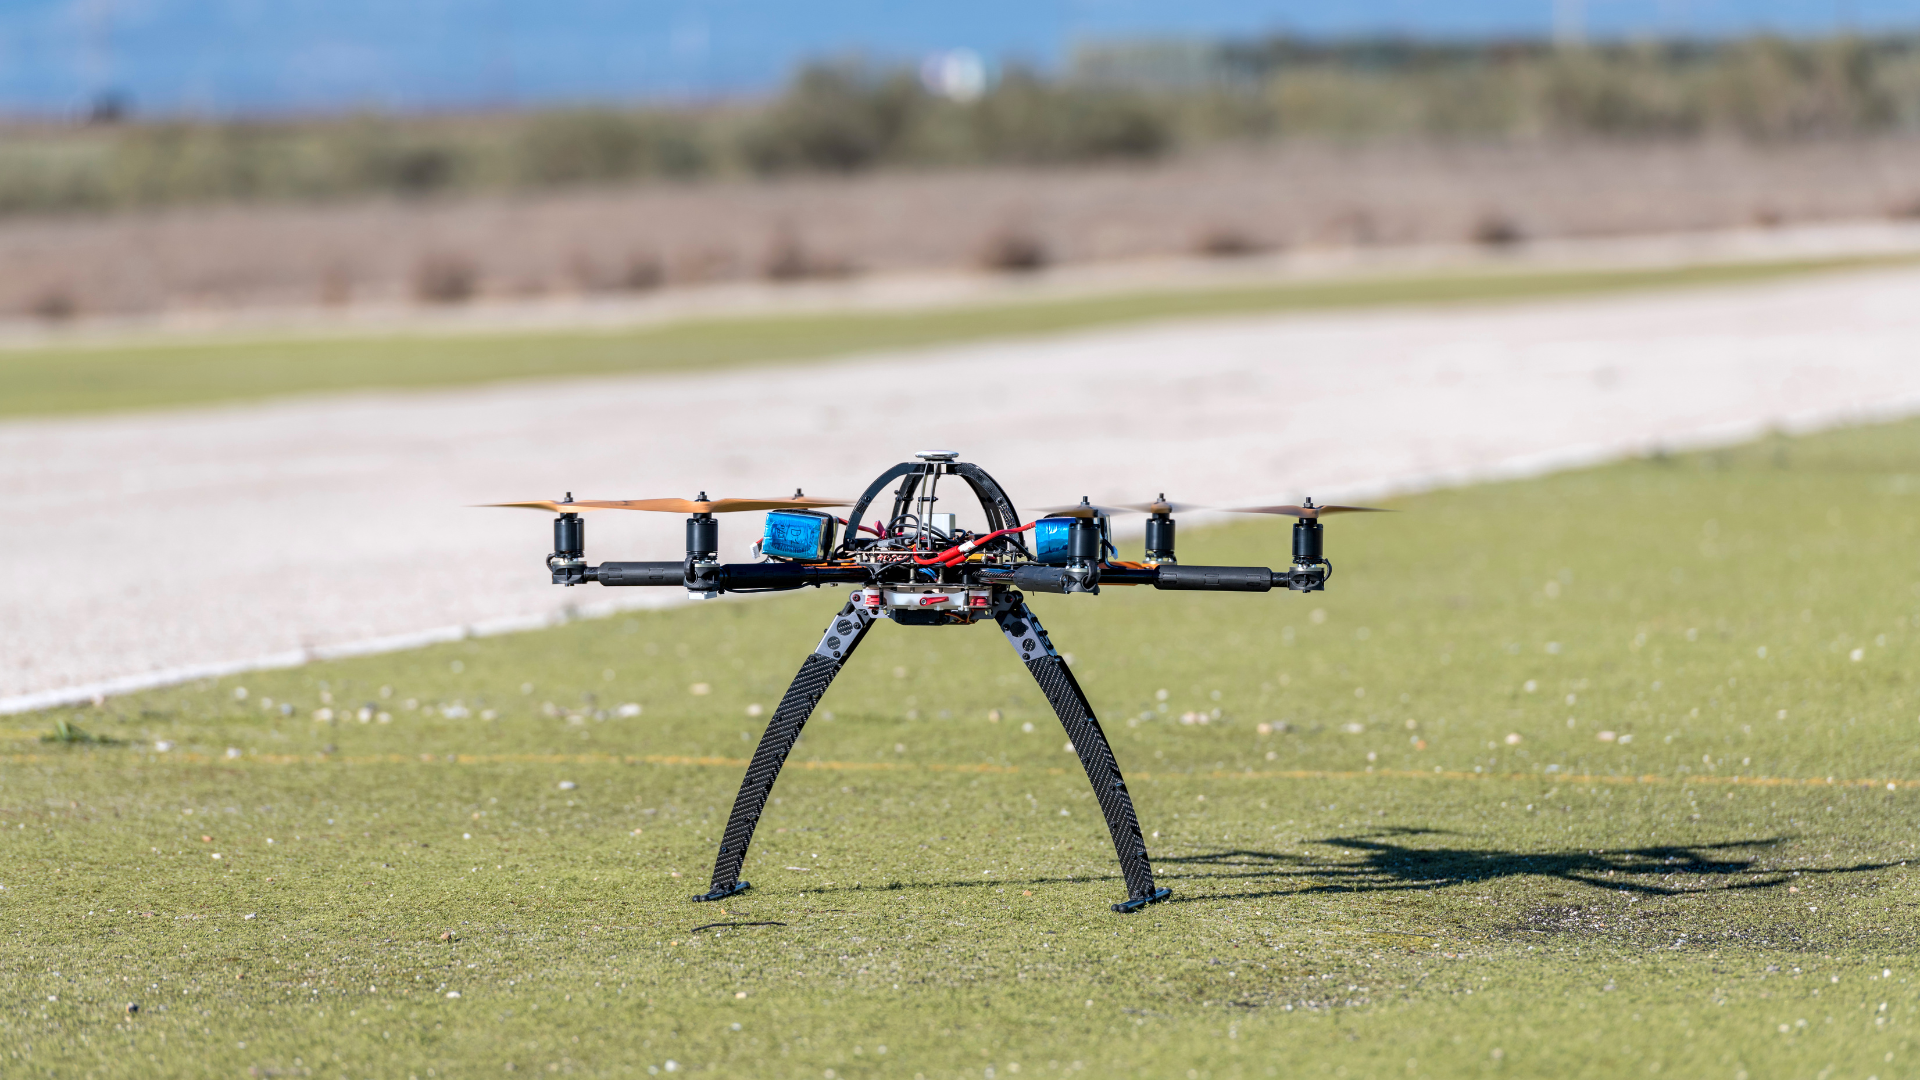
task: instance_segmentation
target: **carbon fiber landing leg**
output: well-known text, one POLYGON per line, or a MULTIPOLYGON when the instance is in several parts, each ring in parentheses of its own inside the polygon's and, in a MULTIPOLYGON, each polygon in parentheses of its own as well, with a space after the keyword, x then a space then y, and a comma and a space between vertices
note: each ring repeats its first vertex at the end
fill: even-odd
POLYGON ((821 697, 875 620, 860 604, 849 601, 829 626, 817 648, 807 657, 772 717, 752 759, 731 812, 717 857, 709 893, 694 897, 696 901, 720 900, 748 889, 750 883, 738 880, 752 836, 780 769, 821 697))
POLYGON ((1115 911, 1130 912, 1170 897, 1170 888, 1155 888, 1152 869, 1132 802, 1109 744, 1082 690, 1017 591, 998 596, 995 619, 1054 709, 1084 767, 1109 828, 1129 894, 1128 901, 1113 906, 1115 911))

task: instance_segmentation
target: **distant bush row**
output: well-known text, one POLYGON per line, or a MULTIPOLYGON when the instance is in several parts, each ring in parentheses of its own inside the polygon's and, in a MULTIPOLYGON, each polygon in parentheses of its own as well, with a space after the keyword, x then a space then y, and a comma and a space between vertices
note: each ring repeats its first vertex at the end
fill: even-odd
POLYGON ((1013 69, 973 101, 953 101, 928 92, 910 72, 830 65, 806 68, 781 96, 766 102, 697 108, 578 109, 454 117, 357 116, 293 121, 175 121, 13 129, 0 138, 0 213, 73 212, 217 202, 327 200, 378 195, 412 197, 710 177, 995 164, 1047 164, 1152 158, 1181 148, 1290 138, 1738 137, 1752 139, 1819 138, 1920 131, 1920 38, 1792 42, 1757 38, 1712 46, 1659 44, 1557 49, 1539 44, 1426 47, 1380 42, 1327 49, 1286 41, 1223 49, 1219 76, 1171 81, 1129 75, 1124 65, 1054 80, 1013 69))

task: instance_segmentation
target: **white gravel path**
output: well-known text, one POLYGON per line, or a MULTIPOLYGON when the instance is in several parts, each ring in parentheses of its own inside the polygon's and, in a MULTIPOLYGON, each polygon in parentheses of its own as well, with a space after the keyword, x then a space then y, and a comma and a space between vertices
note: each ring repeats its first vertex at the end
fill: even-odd
MULTIPOLYGON (((1024 504, 1169 496, 1196 502, 1356 495, 1559 467, 1647 449, 1739 438, 1776 424, 1795 429, 1920 411, 1920 271, 1900 270, 1720 289, 1537 304, 1178 323, 858 358, 808 367, 313 398, 266 405, 0 424, 0 673, 0 712, 188 677, 543 622, 574 606, 667 601, 659 590, 559 589, 544 583, 550 519, 530 512, 469 509, 468 504, 519 498, 725 495, 856 494, 876 473, 921 447, 952 447, 987 468, 1024 504)), ((604 512, 589 519, 589 558, 678 558, 680 518, 604 512)), ((734 556, 752 541, 759 515, 722 520, 734 556)))

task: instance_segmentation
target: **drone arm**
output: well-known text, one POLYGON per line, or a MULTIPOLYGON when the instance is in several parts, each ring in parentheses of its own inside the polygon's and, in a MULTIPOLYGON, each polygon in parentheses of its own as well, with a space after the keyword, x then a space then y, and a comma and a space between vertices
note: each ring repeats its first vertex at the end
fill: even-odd
MULTIPOLYGON (((1286 570, 1275 570, 1265 567, 1204 566, 1187 564, 1159 566, 1152 582, 1156 589, 1175 591, 1265 592, 1275 589, 1298 591, 1321 591, 1330 573, 1330 565, 1296 565, 1286 570)), ((1134 583, 1118 579, 1111 571, 1103 571, 1103 580, 1118 583, 1134 583)))
POLYGON ((1188 564, 1171 564, 1158 567, 1154 587, 1161 590, 1200 591, 1269 592, 1277 583, 1285 587, 1287 572, 1277 573, 1266 567, 1203 566, 1188 564))
MULTIPOLYGON (((1110 565, 1100 567, 1099 583, 1115 585, 1150 585, 1159 590, 1180 591, 1268 592, 1275 588, 1318 592, 1328 575, 1324 567, 1297 567, 1278 571, 1265 567, 1206 566, 1187 564, 1165 564, 1157 567, 1110 565)), ((1023 565, 1009 571, 982 576, 989 583, 1004 583, 1028 592, 1049 593, 1066 593, 1071 580, 1061 566, 1023 565)))
MULTIPOLYGON (((717 591, 777 591, 831 583, 864 583, 869 575, 864 567, 822 566, 776 562, 772 563, 726 564, 716 568, 717 591)), ((587 569, 588 580, 597 580, 605 586, 689 587, 685 562, 649 562, 609 562, 587 569)))
POLYGON ((685 586, 685 564, 679 561, 656 561, 652 562, 607 562, 589 570, 590 574, 604 586, 685 586))
POLYGON ((770 563, 725 564, 720 569, 719 580, 722 591, 765 591, 784 590, 834 583, 867 583, 871 572, 863 566, 819 566, 793 563, 769 562, 770 563))

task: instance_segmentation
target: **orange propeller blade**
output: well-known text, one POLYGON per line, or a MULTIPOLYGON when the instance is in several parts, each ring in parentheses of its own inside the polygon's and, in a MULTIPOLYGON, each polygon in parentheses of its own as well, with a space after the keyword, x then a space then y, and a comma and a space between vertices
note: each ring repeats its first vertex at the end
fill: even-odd
POLYGON ((685 514, 741 512, 786 509, 805 509, 851 505, 853 500, 801 496, 775 499, 733 498, 689 500, 684 499, 588 500, 575 505, 601 509, 617 509, 685 514))
POLYGON ((583 510, 604 508, 585 502, 558 502, 550 500, 535 500, 533 501, 500 503, 496 504, 478 504, 484 508, 525 508, 557 513, 577 512, 583 510))

